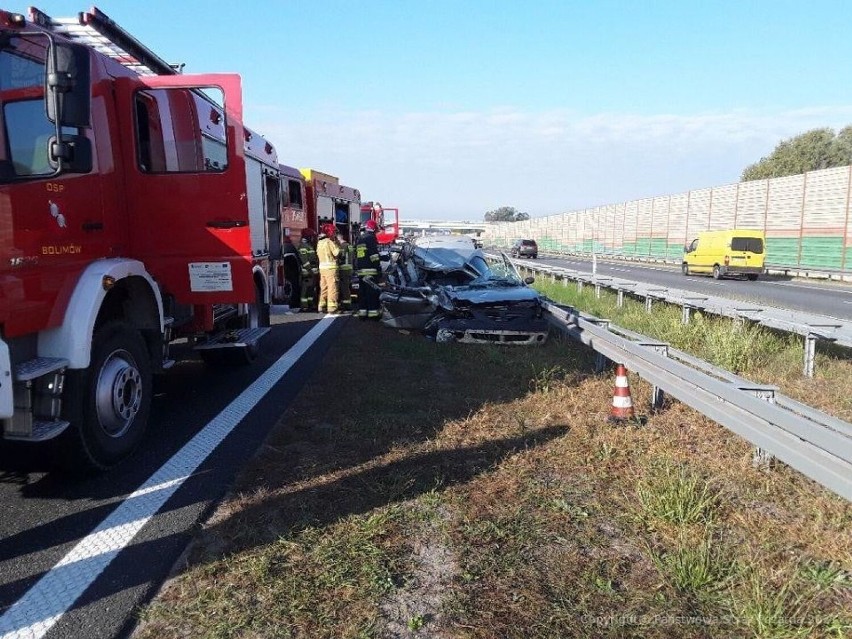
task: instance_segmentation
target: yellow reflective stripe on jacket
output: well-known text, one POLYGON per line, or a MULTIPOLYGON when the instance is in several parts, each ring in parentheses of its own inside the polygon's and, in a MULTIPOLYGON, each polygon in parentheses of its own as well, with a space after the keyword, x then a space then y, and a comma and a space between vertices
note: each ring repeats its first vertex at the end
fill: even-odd
POLYGON ((335 262, 319 262, 319 269, 324 271, 327 270, 337 270, 339 265, 335 262))
POLYGON ((359 269, 356 273, 360 276, 368 276, 372 275, 373 276, 378 275, 378 271, 375 269, 359 269))

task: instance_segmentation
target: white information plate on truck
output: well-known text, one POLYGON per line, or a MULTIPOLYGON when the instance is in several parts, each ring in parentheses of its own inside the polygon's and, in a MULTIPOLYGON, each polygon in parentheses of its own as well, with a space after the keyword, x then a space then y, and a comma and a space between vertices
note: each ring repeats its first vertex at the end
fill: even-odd
POLYGON ((229 262, 197 262, 195 263, 189 263, 190 289, 193 292, 211 292, 232 291, 233 289, 231 266, 229 262))

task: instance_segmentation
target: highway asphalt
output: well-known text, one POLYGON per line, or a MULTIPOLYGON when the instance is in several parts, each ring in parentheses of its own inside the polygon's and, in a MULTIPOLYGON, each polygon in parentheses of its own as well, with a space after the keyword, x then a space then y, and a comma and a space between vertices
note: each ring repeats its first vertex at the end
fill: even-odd
MULTIPOLYGON (((260 359, 248 367, 217 369, 206 368, 197 357, 180 362, 157 381, 149 427, 144 445, 118 468, 102 475, 84 479, 70 477, 46 467, 39 447, 1 442, 0 453, 0 612, 8 621, 0 620, 0 636, 43 636, 30 628, 9 626, 9 607, 33 592, 59 570, 56 565, 71 551, 92 537, 90 533, 121 504, 208 424, 219 418, 225 408, 267 370, 281 365, 279 359, 320 321, 319 314, 273 315, 273 329, 264 339, 260 359)), ((183 480, 156 514, 144 523, 127 547, 122 548, 67 611, 51 609, 51 601, 40 602, 29 618, 50 624, 45 636, 51 639, 126 637, 135 626, 137 608, 154 596, 187 545, 195 529, 227 489, 246 459, 253 454, 303 385, 346 320, 336 318, 307 351, 248 411, 209 456, 183 480), (57 620, 47 618, 61 612, 57 620)))
MULTIPOLYGON (((706 294, 743 300, 775 307, 809 312, 848 320, 852 320, 852 285, 837 282, 825 283, 815 280, 777 276, 763 276, 757 281, 734 279, 715 280, 708 276, 691 275, 685 277, 678 268, 661 264, 639 264, 623 261, 598 260, 597 270, 599 274, 706 294)), ((590 273, 592 269, 592 259, 576 258, 553 258, 542 256, 535 260, 529 259, 531 267, 537 263, 554 265, 590 273)), ((524 259, 520 263, 524 266, 528 260, 524 259)))

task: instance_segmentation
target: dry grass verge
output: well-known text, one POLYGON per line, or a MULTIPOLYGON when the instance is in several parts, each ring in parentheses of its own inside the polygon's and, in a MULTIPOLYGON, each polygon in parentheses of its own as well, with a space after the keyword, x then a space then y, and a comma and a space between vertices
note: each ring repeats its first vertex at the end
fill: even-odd
MULTIPOLYGON (((612 378, 592 375, 592 355, 580 346, 554 339, 544 348, 495 348, 440 344, 350 320, 330 353, 198 538, 182 571, 143 612, 138 637, 451 638, 688 637, 843 637, 852 630, 852 506, 784 466, 767 473, 752 469, 749 445, 679 403, 649 417, 646 426, 615 426, 606 421, 612 397, 612 378)), ((631 377, 635 402, 644 407, 651 389, 631 377)))

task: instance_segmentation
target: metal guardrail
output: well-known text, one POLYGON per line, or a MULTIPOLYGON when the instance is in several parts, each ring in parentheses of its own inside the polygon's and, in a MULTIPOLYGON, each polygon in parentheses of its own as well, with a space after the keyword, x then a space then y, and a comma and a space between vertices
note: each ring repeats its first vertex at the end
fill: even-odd
POLYGON ((545 307, 551 322, 573 338, 592 348, 607 359, 624 364, 654 386, 654 401, 659 402, 664 392, 693 408, 744 438, 757 448, 757 459, 766 459, 766 453, 775 457, 848 500, 852 501, 852 425, 778 393, 776 387, 755 384, 662 343, 613 325, 608 322, 547 301, 545 307))
POLYGON ((568 280, 576 281, 581 288, 584 284, 594 285, 598 296, 602 287, 615 290, 617 294, 617 306, 622 306, 624 293, 645 300, 646 308, 650 311, 654 301, 662 301, 683 307, 683 322, 688 323, 691 311, 697 310, 737 320, 753 322, 773 329, 800 335, 804 338, 803 375, 813 378, 816 342, 822 340, 852 349, 852 322, 833 317, 791 310, 674 288, 650 284, 608 276, 596 275, 562 267, 511 260, 516 266, 528 271, 548 275, 554 281, 561 279, 567 284, 568 280))

